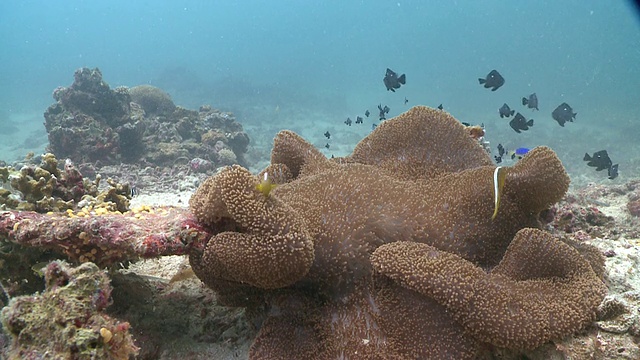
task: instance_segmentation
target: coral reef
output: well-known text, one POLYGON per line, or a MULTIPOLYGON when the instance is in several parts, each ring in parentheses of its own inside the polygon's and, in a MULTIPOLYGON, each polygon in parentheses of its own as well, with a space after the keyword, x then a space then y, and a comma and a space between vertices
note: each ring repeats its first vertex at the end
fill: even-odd
MULTIPOLYGON (((185 253, 190 241, 201 236, 209 237, 186 211, 174 208, 152 208, 141 206, 124 215, 91 213, 41 214, 30 212, 0 212, 0 278, 7 295, 13 296, 41 291, 41 281, 36 270, 53 259, 63 257, 74 262, 86 262, 92 260, 100 266, 111 268, 113 305, 108 308, 109 315, 132 324, 131 332, 140 348, 138 359, 180 358, 180 355, 165 356, 169 354, 193 353, 196 346, 203 347, 202 354, 229 353, 229 348, 246 350, 248 341, 254 334, 251 324, 247 324, 243 309, 229 310, 215 302, 216 295, 205 288, 189 269, 174 268, 177 273, 171 281, 153 276, 140 276, 132 273, 132 268, 139 272, 140 263, 129 264, 129 270, 112 271, 137 259, 185 253), (210 344, 218 340, 220 345, 210 344)), ((162 259, 177 258, 186 263, 185 257, 169 256, 162 259)))
POLYGON ((592 206, 584 207, 577 204, 569 199, 558 206, 550 210, 550 214, 545 214, 548 216, 555 216, 556 212, 563 215, 555 217, 552 226, 557 229, 568 233, 572 233, 586 228, 590 234, 592 231, 594 237, 599 236, 600 232, 613 222, 613 218, 600 211, 597 206, 592 206))
POLYGON ((58 161, 53 154, 47 153, 41 157, 40 165, 25 165, 18 171, 10 167, 0 167, 0 182, 4 183, 8 182, 14 190, 19 192, 19 195, 7 189, 0 190, 0 206, 4 209, 12 209, 42 212, 56 212, 75 209, 79 206, 87 209, 102 208, 109 210, 124 212, 128 210, 131 191, 128 184, 121 184, 107 178, 108 187, 98 193, 101 179, 98 175, 94 181, 86 180, 70 159, 65 160, 63 169, 58 168, 58 161))
POLYGON ((128 359, 138 351, 129 332, 131 326, 126 322, 119 322, 103 313, 111 300, 111 288, 109 279, 105 273, 92 263, 86 263, 74 268, 62 262, 52 262, 46 266, 44 273, 46 288, 41 295, 13 297, 1 313, 3 329, 11 338, 11 343, 5 355, 7 359, 128 359))
POLYGON ((107 163, 136 158, 143 150, 142 138, 145 128, 141 110, 137 112, 130 105, 131 99, 127 88, 110 89, 109 85, 102 80, 102 75, 99 69, 80 68, 74 73, 74 83, 69 87, 60 87, 54 90, 53 95, 56 102, 45 111, 45 126, 49 136, 49 151, 60 157, 70 158, 77 163, 101 161, 107 163))
POLYGON ((567 190, 569 179, 555 154, 548 148, 536 148, 506 172, 506 182, 497 216, 494 221, 493 166, 488 155, 456 119, 443 112, 423 107, 415 107, 396 118, 385 122, 359 143, 351 156, 331 161, 293 132, 283 131, 276 137, 269 167, 262 173, 264 180, 237 166, 229 167, 204 182, 191 199, 190 208, 198 220, 215 235, 204 242, 195 240, 189 257, 194 271, 227 305, 247 307, 265 318, 251 351, 250 358, 270 359, 285 358, 294 353, 302 360, 340 357, 363 358, 441 358, 472 359, 487 356, 492 347, 508 347, 516 350, 529 349, 570 334, 590 323, 606 290, 601 280, 602 255, 585 245, 579 246, 561 241, 542 231, 524 228, 539 226, 538 214, 561 199, 567 190), (479 285, 487 290, 476 297, 468 291, 479 285), (488 316, 479 320, 471 309, 488 316), (405 255, 408 245, 415 249, 405 255), (261 181, 276 183, 275 188, 261 181), (429 269, 438 269, 431 277, 429 269))
POLYGON ((104 82, 99 69, 80 68, 76 71, 74 83, 69 87, 59 87, 52 93, 56 102, 45 111, 45 126, 49 135, 49 150, 60 157, 67 157, 79 164, 115 164, 122 161, 139 163, 149 166, 172 166, 178 161, 186 159, 185 163, 196 157, 203 158, 219 166, 231 163, 244 163, 244 155, 250 140, 232 114, 219 111, 204 105, 197 112, 174 105, 169 95, 154 86, 142 85, 131 88, 119 87, 113 90, 104 82))
MULTIPOLYGON (((202 185, 191 201, 193 215, 182 209, 138 207, 124 214, 83 203, 76 210, 50 215, 16 211, 0 213, 0 278, 10 296, 38 291, 34 264, 61 256, 76 262, 96 261, 101 267, 161 255, 189 253, 193 269, 216 293, 204 289, 188 269, 177 273, 172 280, 114 273, 114 303, 109 314, 132 323, 141 359, 199 357, 222 358, 220 350, 209 347, 236 343, 225 356, 243 356, 254 325, 258 332, 251 349, 251 358, 279 357, 326 358, 336 354, 353 358, 478 358, 527 359, 639 358, 638 333, 640 220, 629 211, 629 204, 637 200, 639 180, 607 185, 593 184, 566 193, 568 179, 552 150, 538 147, 507 171, 507 177, 497 217, 493 220, 493 164, 449 116, 418 108, 385 123, 359 144, 352 156, 329 160, 294 132, 280 132, 273 146, 272 163, 258 177, 235 165, 206 181, 197 168, 211 166, 204 158, 184 162, 180 170, 132 165, 111 166, 109 175, 132 173, 138 184, 157 184, 165 192, 178 188, 175 178, 184 176, 202 185), (604 289, 600 279, 603 273, 609 292, 603 303, 604 289), (221 311, 221 304, 246 307, 221 311), (582 304, 568 311, 568 303, 582 304)), ((211 129, 204 138, 214 147, 224 143, 221 133, 211 129)), ((0 179, 7 181, 18 171, 0 167, 0 179)), ((140 264, 182 257, 175 256, 129 264, 130 270, 140 264)), ((84 175, 93 167, 80 167, 84 175)), ((11 339, 0 337, 0 346, 11 339)))
POLYGON ((137 162, 144 164, 158 166, 170 166, 183 159, 185 163, 195 158, 201 158, 214 164, 218 167, 232 163, 244 163, 244 154, 247 150, 249 138, 232 114, 219 111, 208 106, 203 106, 197 111, 189 110, 178 106, 171 115, 145 118, 148 125, 144 138, 144 142, 147 149, 137 162))

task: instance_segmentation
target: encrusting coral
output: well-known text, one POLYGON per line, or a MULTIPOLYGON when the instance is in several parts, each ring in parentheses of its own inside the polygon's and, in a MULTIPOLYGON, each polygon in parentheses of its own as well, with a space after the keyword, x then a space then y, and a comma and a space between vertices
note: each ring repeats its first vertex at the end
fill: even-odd
POLYGON ((20 170, 16 170, 11 167, 0 167, 0 183, 8 182, 14 190, 19 192, 20 196, 6 189, 0 193, 0 209, 12 209, 43 212, 57 212, 75 209, 81 203, 83 207, 100 208, 123 212, 129 210, 129 200, 131 196, 131 190, 128 184, 117 183, 111 179, 107 179, 108 188, 98 192, 101 179, 99 175, 92 181, 83 177, 70 159, 66 159, 61 170, 58 165, 58 160, 51 152, 41 156, 40 165, 30 164, 23 166, 20 170))
POLYGON ((151 208, 143 205, 124 214, 107 211, 76 212, 72 211, 45 215, 27 211, 11 212, 0 212, 0 241, 57 253, 74 262, 84 262, 91 261, 103 267, 140 258, 150 258, 165 255, 185 254, 189 242, 198 237, 209 238, 207 231, 201 231, 199 225, 181 209, 173 208, 151 208))
POLYGON ((106 315, 104 311, 111 301, 111 287, 107 275, 94 264, 86 263, 74 268, 63 262, 51 262, 44 270, 46 289, 41 295, 13 297, 7 307, 3 308, 1 318, 4 330, 11 336, 12 342, 6 354, 9 359, 128 359, 138 351, 129 332, 130 328, 128 323, 115 320, 106 315))
POLYGON ((494 208, 494 166, 486 152, 453 117, 444 112, 424 107, 415 107, 396 118, 386 121, 360 142, 350 157, 330 160, 296 134, 284 130, 276 137, 270 165, 258 178, 239 166, 228 167, 202 184, 190 202, 192 213, 214 235, 209 239, 198 238, 192 245, 190 259, 195 273, 229 305, 246 306, 266 317, 251 350, 251 359, 397 358, 472 359, 487 356, 494 346, 525 350, 572 333, 591 321, 606 291, 597 269, 602 267, 600 254, 572 246, 534 228, 539 226, 538 214, 562 198, 570 182, 557 156, 549 148, 537 147, 506 172, 506 181, 496 219, 492 219, 494 208), (264 174, 278 185, 264 192, 264 174))

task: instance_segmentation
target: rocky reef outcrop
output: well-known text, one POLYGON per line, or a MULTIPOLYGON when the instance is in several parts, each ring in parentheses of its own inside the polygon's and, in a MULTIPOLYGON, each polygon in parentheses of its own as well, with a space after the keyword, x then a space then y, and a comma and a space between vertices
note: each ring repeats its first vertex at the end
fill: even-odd
POLYGON ((49 139, 48 150, 61 158, 69 158, 77 164, 89 163, 103 165, 115 164, 120 162, 137 163, 147 166, 171 166, 178 162, 187 164, 193 160, 206 165, 197 169, 214 169, 218 166, 234 163, 242 164, 250 139, 232 114, 220 111, 208 106, 203 106, 197 111, 175 106, 169 95, 160 89, 147 85, 136 86, 130 89, 126 87, 111 88, 103 79, 100 69, 81 68, 75 72, 73 85, 66 87, 57 87, 52 94, 57 103, 49 106, 44 115, 49 139))

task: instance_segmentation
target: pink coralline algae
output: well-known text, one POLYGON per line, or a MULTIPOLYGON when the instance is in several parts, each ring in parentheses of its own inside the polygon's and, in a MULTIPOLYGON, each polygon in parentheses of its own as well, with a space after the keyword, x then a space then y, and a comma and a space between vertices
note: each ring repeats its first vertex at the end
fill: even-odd
POLYGON ((592 201, 587 201, 592 191, 600 191, 600 189, 590 189, 588 194, 585 189, 577 194, 569 194, 559 203, 546 212, 542 214, 542 220, 549 224, 553 228, 564 233, 573 233, 581 231, 597 236, 601 230, 613 224, 614 218, 603 213, 592 201))
POLYGON ((630 198, 630 200, 627 204, 627 209, 632 216, 636 217, 640 217, 640 196, 636 195, 635 195, 630 198))
POLYGON ((189 163, 189 169, 191 172, 200 173, 204 173, 209 171, 213 169, 214 168, 214 164, 210 161, 205 159, 199 158, 193 158, 189 163))
POLYGON ((186 253, 191 243, 197 239, 207 239, 211 236, 197 224, 185 210, 174 208, 161 208, 155 209, 147 208, 141 211, 133 211, 125 214, 113 213, 99 215, 89 214, 81 217, 68 213, 45 215, 32 212, 8 212, 0 213, 0 240, 43 250, 50 250, 63 255, 72 262, 93 262, 102 267, 124 261, 168 255, 180 255, 186 253))

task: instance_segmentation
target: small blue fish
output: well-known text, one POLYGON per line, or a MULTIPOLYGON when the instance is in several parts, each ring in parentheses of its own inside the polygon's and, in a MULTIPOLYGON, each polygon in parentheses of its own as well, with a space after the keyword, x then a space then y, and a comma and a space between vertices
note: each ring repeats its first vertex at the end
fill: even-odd
POLYGON ((529 148, 521 147, 519 148, 517 148, 511 155, 511 159, 515 159, 517 157, 519 160, 531 150, 529 148))

